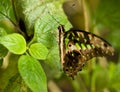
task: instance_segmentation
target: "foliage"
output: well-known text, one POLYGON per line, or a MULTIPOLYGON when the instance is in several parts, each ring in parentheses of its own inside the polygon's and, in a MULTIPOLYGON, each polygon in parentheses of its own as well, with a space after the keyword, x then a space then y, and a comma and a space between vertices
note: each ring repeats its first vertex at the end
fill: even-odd
MULTIPOLYGON (((8 89, 10 89, 9 92, 22 92, 20 91, 27 92, 47 92, 47 81, 54 78, 62 81, 61 73, 61 67, 59 55, 58 36, 57 28, 60 24, 64 25, 66 30, 68 30, 73 27, 69 21, 71 16, 74 17, 78 24, 81 23, 81 20, 76 20, 75 12, 80 10, 75 10, 74 4, 74 0, 68 4, 72 5, 66 10, 71 12, 69 16, 67 13, 64 13, 62 5, 65 0, 1 0, 0 3, 0 91, 8 92, 8 89), (4 65, 4 62, 8 63, 8 67, 4 65)), ((120 63, 116 64, 112 62, 107 62, 103 59, 91 59, 92 62, 87 64, 87 69, 85 69, 81 72, 79 74, 74 81, 68 78, 65 79, 69 81, 73 88, 74 92, 102 92, 106 90, 112 92, 116 92, 120 91, 120 77, 119 79, 120 71, 120 63), (97 60, 103 63, 96 63, 97 60)), ((114 46, 117 51, 117 57, 119 58, 120 45, 119 44, 120 36, 119 38, 120 16, 119 7, 120 1, 118 0, 115 1, 111 0, 86 0, 87 5, 85 5, 89 8, 90 24, 90 31, 97 33, 108 40, 114 46), (96 2, 98 3, 93 3, 96 2)), ((119 61, 120 59, 114 59, 110 61, 115 61, 115 60, 119 61)), ((79 17, 79 14, 76 16, 79 17)))

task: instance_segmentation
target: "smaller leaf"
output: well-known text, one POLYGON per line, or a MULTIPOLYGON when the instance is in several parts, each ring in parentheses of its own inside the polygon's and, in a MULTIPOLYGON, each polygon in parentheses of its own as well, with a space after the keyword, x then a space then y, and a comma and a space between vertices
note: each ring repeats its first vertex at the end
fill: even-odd
POLYGON ((26 42, 23 36, 19 34, 15 33, 12 34, 11 34, 1 37, 0 42, 3 46, 4 46, 11 52, 15 54, 23 54, 26 50, 26 42))
POLYGON ((40 64, 36 59, 26 55, 22 55, 19 59, 18 64, 18 68, 21 75, 25 82, 28 86, 33 92, 47 92, 47 85, 46 76, 41 65, 40 64))
POLYGON ((32 44, 30 47, 29 52, 31 55, 33 57, 37 59, 45 60, 48 54, 48 49, 41 43, 34 43, 36 44, 32 44))

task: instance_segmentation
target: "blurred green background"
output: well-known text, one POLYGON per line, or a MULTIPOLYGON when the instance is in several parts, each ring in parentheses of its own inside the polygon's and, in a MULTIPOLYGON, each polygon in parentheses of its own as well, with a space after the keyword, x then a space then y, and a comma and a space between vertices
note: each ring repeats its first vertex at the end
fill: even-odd
MULTIPOLYGON (((120 61, 119 57, 120 51, 120 15, 120 0, 0 0, 0 36, 3 34, 8 34, 16 32, 17 28, 21 25, 20 24, 21 19, 24 22, 21 28, 23 28, 23 32, 28 35, 28 43, 30 39, 31 40, 34 40, 38 42, 42 42, 49 50, 49 55, 45 61, 40 61, 44 69, 47 76, 48 84, 48 88, 49 92, 120 92, 120 61), (68 30, 73 27, 77 29, 82 29, 93 33, 100 36, 105 39, 112 45, 115 50, 115 54, 113 57, 103 58, 92 58, 94 59, 88 61, 81 72, 75 77, 75 81, 65 75, 62 71, 62 69, 59 60, 59 51, 57 37, 57 28, 60 24, 64 25, 66 30, 68 30), (25 29, 24 31, 24 27, 25 25, 25 29)), ((0 66, 2 66, 0 69, 0 92, 2 92, 4 88, 8 91, 4 91, 6 92, 15 92, 13 88, 19 85, 14 84, 14 86, 9 84, 11 84, 17 80, 14 80, 10 81, 10 79, 14 79, 16 77, 12 77, 15 76, 17 72, 18 74, 17 67, 17 62, 13 62, 13 61, 17 61, 18 56, 14 57, 16 56, 12 55, 9 61, 8 67, 3 70, 2 61, 2 57, 3 59, 6 54, 5 53, 4 56, 0 50, 0 66)), ((32 92, 29 90, 25 91, 23 92, 32 92)), ((18 77, 17 81, 22 79, 18 77)), ((22 84, 20 85, 24 85, 26 84, 22 84)), ((26 85, 25 88, 27 87, 26 85)))

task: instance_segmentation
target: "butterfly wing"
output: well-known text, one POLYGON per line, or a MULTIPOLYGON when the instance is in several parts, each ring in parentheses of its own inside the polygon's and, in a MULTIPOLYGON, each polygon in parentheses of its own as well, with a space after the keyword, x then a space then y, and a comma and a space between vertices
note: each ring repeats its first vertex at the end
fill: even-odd
POLYGON ((80 30, 70 30, 66 32, 62 31, 63 30, 65 29, 62 27, 61 28, 61 33, 63 33, 59 35, 59 39, 61 43, 60 44, 61 60, 63 65, 63 69, 66 74, 74 79, 74 76, 77 75, 77 72, 81 71, 83 66, 85 63, 87 61, 94 57, 103 56, 112 56, 114 54, 114 50, 110 44, 106 41, 100 37, 88 32, 80 30))

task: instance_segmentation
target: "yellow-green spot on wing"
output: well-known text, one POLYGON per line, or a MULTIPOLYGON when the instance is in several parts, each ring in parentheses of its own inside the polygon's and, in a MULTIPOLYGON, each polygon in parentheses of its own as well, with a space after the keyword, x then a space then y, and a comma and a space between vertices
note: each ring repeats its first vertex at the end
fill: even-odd
POLYGON ((89 35, 89 40, 92 40, 92 35, 89 34, 88 37, 89 35))
POLYGON ((88 44, 86 45, 88 49, 91 49, 91 46, 88 44))
POLYGON ((65 40, 65 46, 67 46, 69 42, 69 39, 67 37, 65 40))
POLYGON ((81 36, 79 32, 77 32, 78 37, 80 38, 81 36))
POLYGON ((87 39, 84 39, 85 44, 87 41, 87 39))
POLYGON ((95 47, 92 43, 91 47, 92 45, 92 48, 96 48, 95 47))
POLYGON ((84 44, 82 43, 81 42, 81 46, 84 51, 86 48, 84 44))
POLYGON ((75 36, 74 32, 73 34, 72 32, 72 36, 75 36))
MULTIPOLYGON (((94 45, 98 48, 100 48, 100 45, 98 44, 94 45)), ((101 46, 101 48, 102 48, 102 47, 101 46)))
POLYGON ((81 35, 83 39, 84 37, 84 35, 81 31, 81 35))
POLYGON ((69 38, 70 34, 67 34, 66 38, 69 38))
POLYGON ((75 44, 78 49, 81 49, 80 45, 77 43, 75 44))
POLYGON ((80 40, 77 36, 76 40, 79 41, 80 40))

